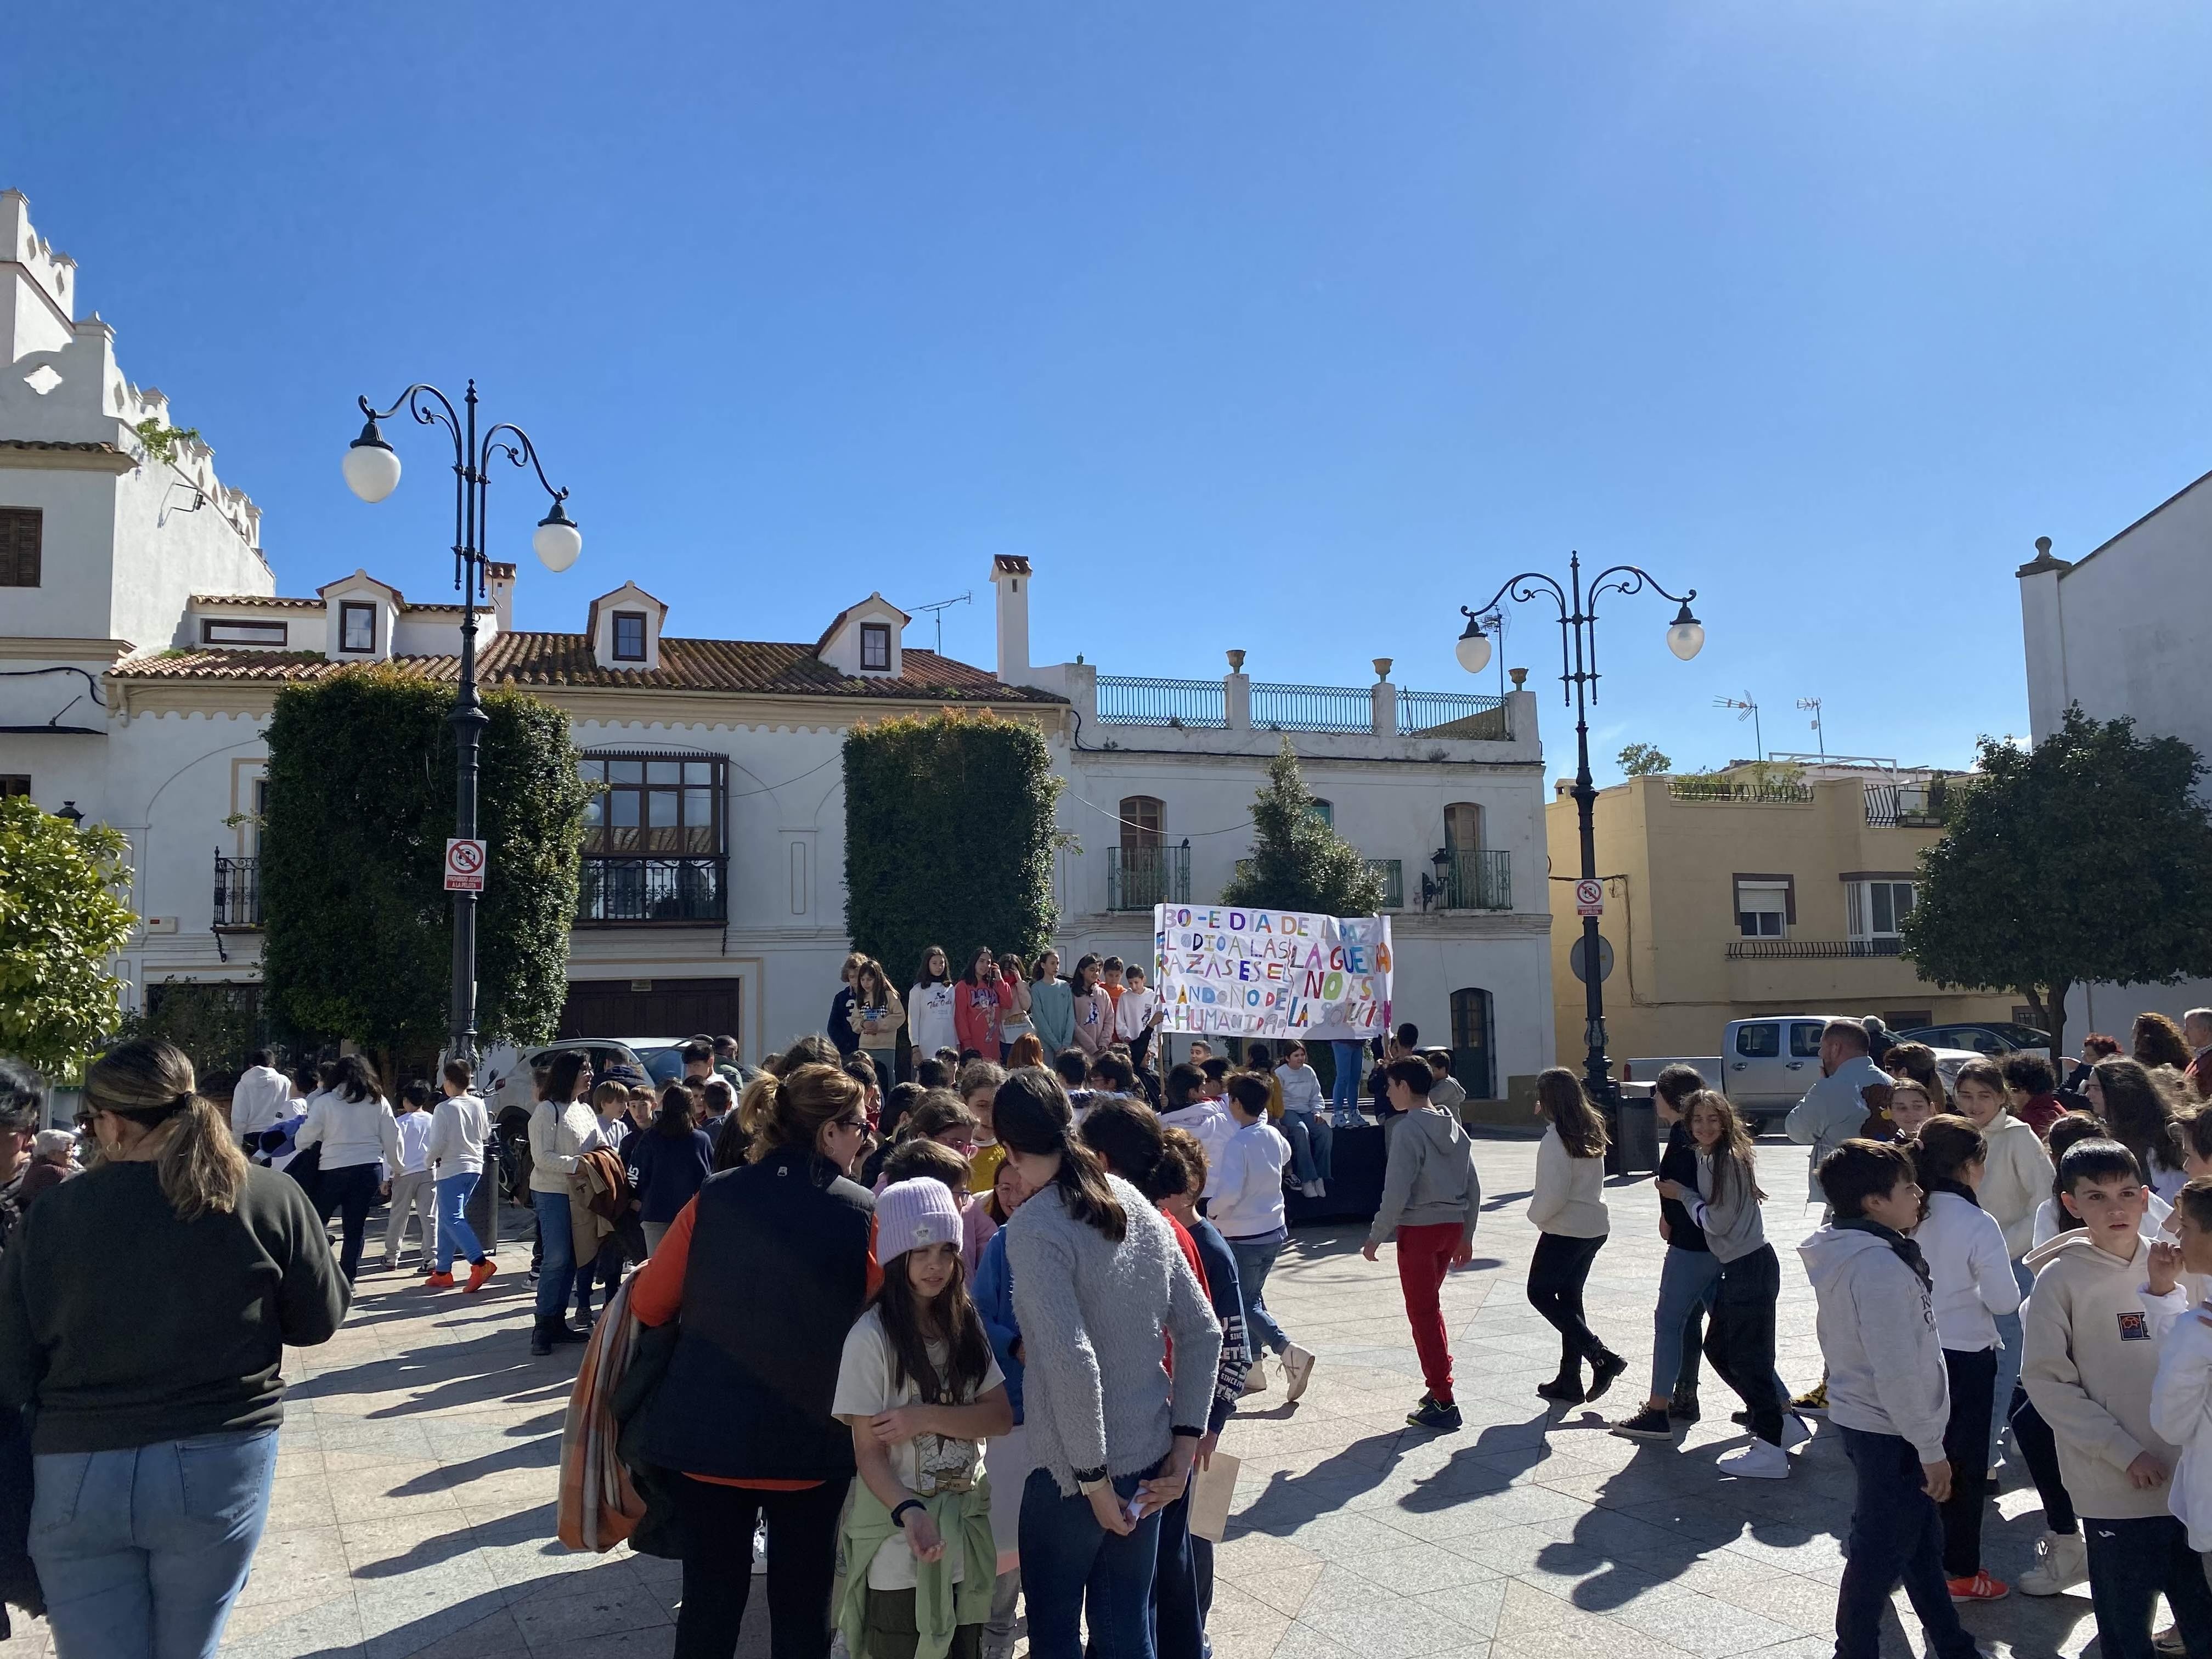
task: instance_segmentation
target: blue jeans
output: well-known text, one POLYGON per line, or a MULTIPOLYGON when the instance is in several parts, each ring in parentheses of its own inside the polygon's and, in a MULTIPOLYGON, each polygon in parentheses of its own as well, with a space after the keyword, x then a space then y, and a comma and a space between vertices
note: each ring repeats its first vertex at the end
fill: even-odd
MULTIPOLYGON (((1651 1396, 1664 1397, 1698 1387, 1701 1340, 1691 1324, 1701 1313, 1710 1314, 1722 1272, 1721 1264, 1710 1252, 1669 1248, 1665 1251, 1655 1326, 1651 1396)), ((1792 1395, 1776 1372, 1778 1399, 1785 1408, 1792 1395)))
POLYGON ((1226 1240, 1237 1264, 1246 1328, 1252 1340, 1279 1355, 1289 1346, 1290 1339, 1264 1304, 1263 1293, 1266 1279, 1287 1241, 1276 1238, 1261 1240, 1226 1240))
MULTIPOLYGON (((2021 1315, 2017 1312, 1994 1316, 2000 1345, 1996 1356, 1996 1369, 1985 1468, 1996 1464, 2002 1431, 2008 1421, 2023 1358, 2024 1334, 2021 1315)), ((2016 1282, 2024 1295, 2033 1289, 2034 1273, 2018 1261, 2011 1263, 2016 1282)))
POLYGON ((1366 1044, 1356 1040, 1333 1040, 1332 1044, 1334 1068, 1330 1100, 1331 1111, 1356 1111, 1368 1053, 1366 1044))
POLYGON ((576 1267, 568 1194, 532 1191, 532 1198, 538 1224, 542 1256, 535 1304, 539 1319, 562 1320, 574 1286, 576 1267))
POLYGON ((58 1652, 108 1659, 208 1659, 218 1648, 231 1604, 243 1587, 266 1518, 278 1435, 274 1428, 161 1442, 127 1449, 37 1455, 29 1540, 58 1652))
POLYGON ((480 1179, 479 1171, 467 1171, 438 1179, 434 1187, 434 1207, 437 1218, 437 1271, 449 1273, 457 1254, 472 1264, 483 1259, 482 1245, 465 1217, 465 1206, 480 1179))
MULTIPOLYGON (((1020 1567, 1032 1659, 1084 1659, 1085 1652, 1080 1624, 1086 1615, 1093 1659, 1155 1659, 1151 1604, 1161 1516, 1158 1510, 1147 1516, 1127 1535, 1110 1534, 1099 1525, 1088 1497, 1062 1497, 1054 1476, 1042 1467, 1030 1472, 1024 1488, 1019 1528, 1020 1567)), ((1142 1480, 1156 1469, 1115 1478, 1112 1487, 1126 1504, 1142 1480)))
POLYGON ((1302 1182, 1330 1179, 1333 1129, 1327 1117, 1316 1112, 1285 1110, 1278 1126, 1292 1150, 1295 1176, 1302 1182))

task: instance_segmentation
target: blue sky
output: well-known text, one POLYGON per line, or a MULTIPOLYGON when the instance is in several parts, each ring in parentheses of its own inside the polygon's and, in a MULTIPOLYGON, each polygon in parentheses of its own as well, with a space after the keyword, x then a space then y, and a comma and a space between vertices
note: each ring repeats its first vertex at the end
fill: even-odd
MULTIPOLYGON (((1335 4, 875 5, 19 8, 0 66, 0 183, 28 192, 39 228, 80 261, 84 299, 117 325, 125 373, 163 389, 264 509, 267 548, 288 592, 364 565, 427 599, 450 583, 448 497, 429 433, 402 441, 409 479, 381 508, 358 506, 338 477, 356 393, 478 377, 490 412, 532 430, 586 533, 585 560, 561 579, 525 564, 522 624, 578 628, 589 598, 633 578, 671 603, 673 632, 810 640, 837 608, 875 588, 908 605, 976 591, 945 620, 948 651, 990 664, 989 555, 1020 551, 1036 563, 1035 654, 1140 674, 1213 676, 1237 646, 1257 678, 1361 684, 1386 654, 1401 684, 1457 690, 1457 610, 1525 567, 1563 570, 1570 548, 1698 589, 1709 646, 1686 668, 1661 643, 1671 606, 1616 600, 1604 626, 1600 745, 1653 739, 1685 765, 1750 752, 1750 732, 1712 699, 1755 696, 1770 749, 1812 743, 1795 699, 1823 696, 1831 749, 1959 764, 1978 733, 2026 731, 2014 568, 2042 533, 2076 557, 2207 468, 2208 11, 2168 0, 2113 9, 2013 0, 1335 4)), ((1558 635, 1528 610, 1505 651, 1546 684, 1558 635)), ((520 552, 537 507, 520 484, 495 498, 495 549, 520 552)), ((1553 696, 1543 714, 1554 771, 1569 769, 1572 735, 1553 696)))

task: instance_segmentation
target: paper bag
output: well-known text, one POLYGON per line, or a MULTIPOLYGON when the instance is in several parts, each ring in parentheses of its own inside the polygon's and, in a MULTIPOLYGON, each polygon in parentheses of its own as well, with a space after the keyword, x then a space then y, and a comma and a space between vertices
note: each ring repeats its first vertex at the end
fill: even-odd
POLYGON ((1241 1466, 1238 1458, 1217 1449, 1204 1469, 1194 1470, 1191 1477, 1188 1525, 1192 1534, 1217 1543, 1223 1541, 1241 1466))

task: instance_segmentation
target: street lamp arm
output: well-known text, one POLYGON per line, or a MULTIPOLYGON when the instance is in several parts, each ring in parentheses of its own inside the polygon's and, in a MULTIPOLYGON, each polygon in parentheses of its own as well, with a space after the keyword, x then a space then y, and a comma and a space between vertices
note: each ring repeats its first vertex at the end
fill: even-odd
POLYGON ((1565 593, 1555 580, 1541 573, 1528 572, 1509 578, 1481 606, 1472 608, 1462 606, 1462 611, 1470 620, 1494 610, 1510 590, 1512 598, 1520 602, 1532 601, 1540 592, 1549 593, 1559 605, 1563 617, 1570 613, 1572 607, 1565 593))
POLYGON ((1682 594, 1676 594, 1666 589, 1640 567, 1624 564, 1608 568, 1593 579, 1589 590, 1589 599, 1593 610, 1597 598, 1603 592, 1611 592, 1627 596, 1638 592, 1647 586, 1664 598, 1680 605, 1694 601, 1698 592, 1693 588, 1682 594))
POLYGON ((492 455, 501 453, 519 469, 526 461, 536 472, 544 489, 556 502, 564 501, 569 491, 552 485, 544 471, 542 463, 527 433, 511 422, 501 422, 489 428, 483 435, 479 471, 488 473, 492 455), (501 433, 512 434, 512 441, 497 441, 501 433))
POLYGON ((427 383, 416 383, 407 387, 390 408, 380 410, 373 407, 364 395, 356 399, 365 416, 373 422, 390 419, 404 408, 419 423, 443 425, 452 435, 456 453, 456 466, 466 464, 465 444, 459 414, 443 392, 427 383), (428 407, 422 400, 425 394, 436 400, 437 408, 428 407))

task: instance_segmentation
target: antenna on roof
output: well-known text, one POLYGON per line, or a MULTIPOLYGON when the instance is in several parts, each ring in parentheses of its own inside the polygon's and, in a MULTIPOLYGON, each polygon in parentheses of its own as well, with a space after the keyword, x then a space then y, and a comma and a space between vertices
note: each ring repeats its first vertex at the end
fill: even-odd
POLYGON ((1825 737, 1821 712, 1823 700, 1817 696, 1798 698, 1795 706, 1800 712, 1809 712, 1812 716, 1810 726, 1816 735, 1820 756, 1825 761, 1825 737))
POLYGON ((942 656, 942 617, 945 611, 953 606, 973 602, 972 590, 955 598, 942 601, 914 606, 915 611, 932 614, 936 629, 936 653, 942 656))
POLYGON ((1739 710, 1739 723, 1747 718, 1754 723, 1754 742, 1759 758, 1763 762, 1765 758, 1759 727, 1759 708, 1747 690, 1740 700, 1723 696, 1714 698, 1713 707, 1739 710))

